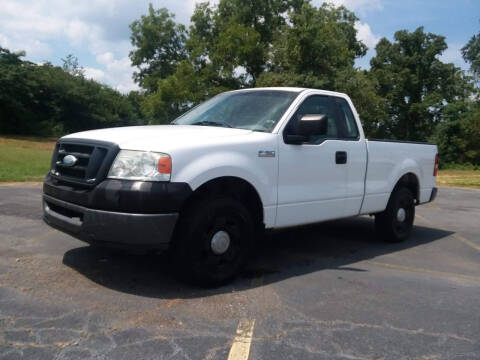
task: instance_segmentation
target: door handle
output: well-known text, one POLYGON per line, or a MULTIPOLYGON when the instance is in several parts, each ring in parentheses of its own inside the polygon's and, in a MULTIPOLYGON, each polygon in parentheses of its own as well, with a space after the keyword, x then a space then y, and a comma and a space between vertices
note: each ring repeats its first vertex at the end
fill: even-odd
POLYGON ((337 164, 346 164, 347 162, 347 152, 345 151, 337 151, 335 154, 336 165, 337 164))

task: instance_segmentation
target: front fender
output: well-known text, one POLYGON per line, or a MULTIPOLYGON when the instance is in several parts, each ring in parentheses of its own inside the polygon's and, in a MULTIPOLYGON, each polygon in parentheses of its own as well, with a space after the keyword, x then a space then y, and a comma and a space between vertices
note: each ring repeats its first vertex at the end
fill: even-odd
POLYGON ((264 209, 265 222, 267 226, 274 221, 277 196, 277 186, 276 182, 277 167, 276 158, 259 158, 257 154, 248 152, 241 152, 224 150, 211 153, 197 155, 193 160, 192 158, 179 165, 179 169, 172 176, 172 181, 188 183, 194 191, 207 182, 214 179, 224 177, 237 177, 246 181, 252 185, 256 190, 262 202, 264 209))

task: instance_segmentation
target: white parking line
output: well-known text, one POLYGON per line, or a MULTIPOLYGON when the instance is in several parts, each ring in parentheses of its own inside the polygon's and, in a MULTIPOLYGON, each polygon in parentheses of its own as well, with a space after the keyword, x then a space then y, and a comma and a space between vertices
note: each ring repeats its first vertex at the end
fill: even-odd
POLYGON ((237 328, 236 335, 229 353, 228 360, 247 360, 249 356, 250 348, 253 335, 255 320, 244 319, 240 319, 239 323, 237 328))

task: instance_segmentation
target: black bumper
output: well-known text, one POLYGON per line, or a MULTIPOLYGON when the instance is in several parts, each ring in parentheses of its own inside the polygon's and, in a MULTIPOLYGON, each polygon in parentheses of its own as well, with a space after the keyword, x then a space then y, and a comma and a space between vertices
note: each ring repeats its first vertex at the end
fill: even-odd
POLYGON ((179 212, 186 200, 192 192, 188 184, 178 183, 159 183, 135 181, 105 180, 92 189, 75 188, 64 184, 47 175, 44 184, 43 207, 45 222, 53 227, 69 234, 88 243, 114 247, 123 247, 139 249, 164 249, 168 247, 176 224, 179 212))
POLYGON ((429 201, 429 202, 433 202, 434 201, 436 197, 438 192, 438 188, 436 187, 435 186, 432 190, 431 195, 429 201))

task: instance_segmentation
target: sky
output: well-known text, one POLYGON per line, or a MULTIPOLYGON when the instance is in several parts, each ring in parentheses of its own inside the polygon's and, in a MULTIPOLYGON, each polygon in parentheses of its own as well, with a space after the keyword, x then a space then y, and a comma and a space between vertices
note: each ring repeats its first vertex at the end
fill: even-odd
MULTIPOLYGON (((14 51, 23 50, 27 53, 25 59, 39 63, 47 61, 60 66, 63 58, 70 54, 74 54, 85 71, 86 76, 108 85, 124 93, 138 88, 132 79, 133 70, 128 55, 131 50, 129 24, 147 12, 150 1, 155 8, 165 7, 175 15, 178 22, 188 25, 196 0, 0 0, 0 46, 14 51)), ((468 68, 467 64, 462 60, 460 50, 473 35, 480 32, 480 0, 329 0, 336 5, 343 5, 354 11, 359 19, 356 25, 358 36, 370 49, 365 57, 357 60, 356 65, 362 68, 369 69, 369 59, 375 54, 374 46, 384 36, 392 41, 395 31, 403 29, 411 31, 423 25, 426 32, 431 32, 445 36, 449 47, 442 56, 442 61, 451 62, 464 69, 468 68)), ((311 0, 314 5, 320 5, 323 0, 311 0)))

